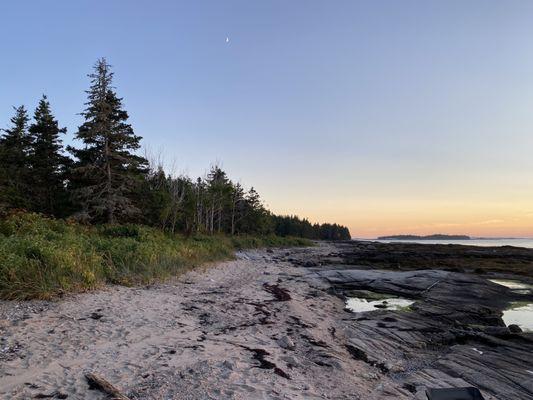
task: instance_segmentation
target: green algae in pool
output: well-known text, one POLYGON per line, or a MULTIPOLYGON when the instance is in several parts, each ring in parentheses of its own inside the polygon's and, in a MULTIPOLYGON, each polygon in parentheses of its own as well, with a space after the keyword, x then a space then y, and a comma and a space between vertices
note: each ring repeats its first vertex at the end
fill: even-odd
POLYGON ((401 298, 387 298, 383 300, 377 300, 373 301, 362 298, 348 298, 346 302, 346 308, 353 312, 365 312, 374 311, 380 309, 395 310, 399 310, 409 306, 415 302, 409 299, 401 298))
POLYGON ((533 303, 513 303, 510 308, 504 311, 502 318, 507 326, 514 324, 518 325, 523 331, 529 332, 533 332, 533 303))

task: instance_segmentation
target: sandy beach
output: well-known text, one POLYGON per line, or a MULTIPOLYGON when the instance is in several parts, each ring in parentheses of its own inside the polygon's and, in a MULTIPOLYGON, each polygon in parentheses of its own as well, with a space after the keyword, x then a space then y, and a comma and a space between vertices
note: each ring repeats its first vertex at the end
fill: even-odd
MULTIPOLYGON (((310 259, 337 263, 342 256, 334 245, 322 244, 314 248, 239 252, 236 260, 212 265, 187 273, 174 281, 143 287, 127 287, 111 286, 99 291, 67 296, 55 302, 0 302, 0 398, 7 399, 56 398, 104 400, 104 394, 90 389, 83 375, 89 372, 96 373, 112 383, 131 399, 424 399, 424 385, 471 385, 473 378, 467 374, 456 374, 439 366, 438 359, 453 353, 468 358, 490 353, 490 343, 471 345, 452 341, 444 348, 421 342, 438 330, 419 316, 432 310, 423 306, 412 312, 380 311, 367 317, 345 311, 343 298, 334 294, 335 282, 343 272, 323 272, 323 267, 302 266, 310 259), (416 320, 417 329, 405 328, 416 320)), ((527 353, 532 345, 531 338, 524 335, 521 353, 513 354, 515 364, 529 363, 527 353)), ((515 374, 517 380, 522 380, 522 399, 533 398, 532 385, 515 374)), ((488 360, 484 372, 499 368, 488 360)), ((488 400, 508 398, 495 396, 489 392, 484 393, 488 400)), ((431 276, 419 275, 419 281, 426 285, 431 276)), ((494 355, 500 358, 510 353, 500 350, 494 355)), ((351 271, 352 282, 358 273, 351 271)))
POLYGON ((363 362, 354 362, 342 344, 342 330, 338 322, 344 313, 342 300, 323 292, 323 283, 304 277, 310 273, 287 263, 274 261, 283 251, 270 252, 254 251, 239 254, 237 260, 210 266, 204 270, 187 273, 175 282, 140 288, 110 287, 101 291, 71 296, 57 302, 2 303, 0 310, 1 331, 0 395, 6 399, 26 399, 41 395, 54 397, 65 395, 73 399, 103 399, 102 393, 89 390, 83 373, 97 372, 133 398, 147 399, 283 399, 354 398, 354 392, 365 398, 376 388, 375 371, 363 362), (290 301, 278 300, 273 292, 278 287, 290 287, 290 301), (320 345, 327 340, 328 347, 320 345))

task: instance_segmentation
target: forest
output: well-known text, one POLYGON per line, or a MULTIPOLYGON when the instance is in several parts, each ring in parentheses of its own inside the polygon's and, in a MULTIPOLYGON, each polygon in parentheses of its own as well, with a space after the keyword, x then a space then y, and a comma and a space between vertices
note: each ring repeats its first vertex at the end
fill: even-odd
POLYGON ((351 238, 348 229, 335 224, 312 224, 307 220, 292 216, 277 216, 267 209, 256 190, 232 181, 219 165, 212 166, 206 175, 195 179, 166 172, 162 163, 141 155, 141 138, 128 122, 129 116, 113 84, 113 72, 105 59, 99 59, 89 77, 90 81, 82 123, 74 134, 76 146, 63 144, 66 132, 54 115, 50 101, 43 95, 31 117, 25 106, 16 106, 10 124, 0 135, 0 269, 0 299, 53 298, 68 292, 92 289, 108 283, 128 285, 151 282, 173 276, 207 262, 230 259, 238 249, 265 247, 312 246, 310 239, 338 240, 351 238))
POLYGON ((66 131, 55 118, 49 99, 43 94, 32 116, 24 106, 15 107, 10 123, 0 138, 0 215, 6 216, 12 212, 21 210, 89 225, 137 223, 161 229, 173 233, 193 234, 266 235, 270 234, 329 240, 350 239, 348 228, 335 224, 314 224, 294 216, 276 216, 267 209, 254 187, 247 189, 232 181, 218 165, 212 166, 206 176, 195 179, 183 175, 177 176, 166 172, 162 163, 140 156, 141 138, 128 122, 128 114, 113 84, 113 71, 104 58, 97 61, 91 74, 85 109, 81 114, 84 120, 74 136, 78 147, 62 145, 66 131))

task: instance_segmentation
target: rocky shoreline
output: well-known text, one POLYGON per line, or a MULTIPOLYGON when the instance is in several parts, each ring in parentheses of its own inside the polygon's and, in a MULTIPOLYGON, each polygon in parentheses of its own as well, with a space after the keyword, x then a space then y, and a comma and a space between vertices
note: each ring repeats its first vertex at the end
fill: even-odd
POLYGON ((446 256, 441 248, 425 249, 419 254, 423 260, 431 252, 441 254, 439 267, 424 268, 408 248, 377 249, 373 243, 344 242, 339 244, 322 243, 314 248, 241 252, 237 260, 190 272, 175 281, 141 288, 110 287, 101 291, 70 296, 56 302, 0 302, 0 397, 8 399, 48 398, 103 399, 102 393, 89 389, 84 375, 93 371, 118 386, 129 399, 425 399, 425 387, 478 386, 487 399, 533 399, 533 334, 506 327, 501 318, 502 311, 511 301, 533 301, 532 294, 519 293, 489 281, 487 277, 511 277, 530 282, 527 260, 533 260, 533 251, 514 251, 511 262, 525 266, 517 275, 506 271, 499 254, 488 252, 480 256, 477 249, 460 249, 472 253, 462 258, 451 252, 446 256), (385 307, 368 313, 346 312, 345 297, 361 296, 376 293, 405 297, 415 301, 407 310, 390 310, 385 307), (481 266, 472 260, 474 256, 489 262, 481 266), (499 269, 478 270, 488 264, 499 269), (454 261, 450 266, 442 263, 446 258, 454 261))

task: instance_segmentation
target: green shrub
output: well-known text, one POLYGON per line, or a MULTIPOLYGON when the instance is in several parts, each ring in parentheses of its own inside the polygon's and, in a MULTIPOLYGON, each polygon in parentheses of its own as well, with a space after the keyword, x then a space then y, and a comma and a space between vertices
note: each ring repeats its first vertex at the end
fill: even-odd
POLYGON ((107 283, 130 285, 146 283, 176 275, 203 263, 233 258, 234 249, 265 247, 306 246, 312 244, 308 240, 296 238, 235 236, 197 236, 189 238, 179 235, 171 235, 157 229, 139 225, 125 225, 89 227, 28 213, 17 213, 0 220, 0 298, 11 299, 52 298, 63 292, 90 290, 107 283))
POLYGON ((111 237, 124 237, 139 238, 141 234, 141 230, 138 225, 130 224, 123 225, 104 225, 99 228, 99 233, 104 236, 111 237))

